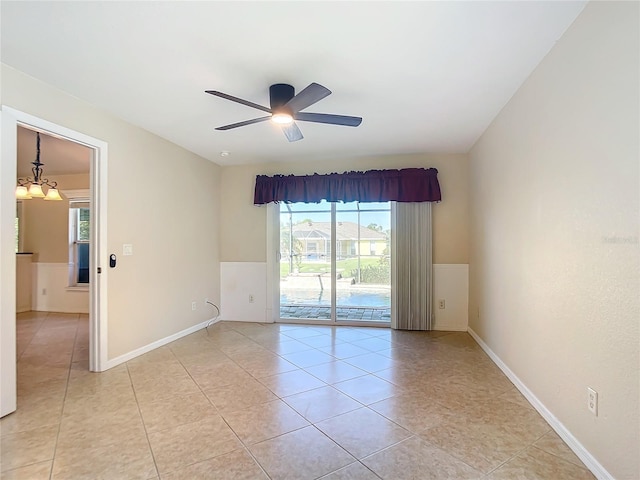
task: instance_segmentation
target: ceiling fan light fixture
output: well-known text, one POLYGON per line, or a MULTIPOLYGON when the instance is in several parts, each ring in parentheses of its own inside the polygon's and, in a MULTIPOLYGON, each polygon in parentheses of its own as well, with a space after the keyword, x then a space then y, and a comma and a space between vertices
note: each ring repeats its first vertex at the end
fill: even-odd
POLYGON ((293 122, 293 118, 290 114, 281 112, 277 113, 274 113, 271 118, 273 122, 281 125, 285 125, 290 124, 293 122))
POLYGON ((318 83, 311 83, 296 95, 293 85, 286 84, 274 84, 269 87, 270 108, 221 92, 213 90, 205 90, 206 93, 268 113, 268 115, 214 128, 218 130, 228 130, 268 121, 278 125, 289 142, 296 142, 304 138, 296 123, 297 121, 356 127, 361 124, 363 118, 343 115, 306 112, 301 112, 331 94, 330 90, 318 83))

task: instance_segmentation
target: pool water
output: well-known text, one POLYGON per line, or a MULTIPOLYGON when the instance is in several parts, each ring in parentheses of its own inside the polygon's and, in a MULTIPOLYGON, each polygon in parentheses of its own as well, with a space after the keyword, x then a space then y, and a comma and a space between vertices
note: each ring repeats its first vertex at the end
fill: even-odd
MULTIPOLYGON (((390 292, 350 292, 338 291, 336 300, 337 306, 390 307, 390 292)), ((331 292, 327 291, 321 292, 317 290, 290 290, 285 292, 281 291, 280 300, 280 305, 300 305, 329 306, 331 302, 331 292)))

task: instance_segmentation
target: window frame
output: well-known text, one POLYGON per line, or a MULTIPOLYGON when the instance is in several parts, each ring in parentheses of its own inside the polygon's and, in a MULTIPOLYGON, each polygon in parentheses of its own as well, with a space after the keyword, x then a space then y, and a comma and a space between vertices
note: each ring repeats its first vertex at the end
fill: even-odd
MULTIPOLYGON (((388 256, 391 260, 395 251, 392 244, 395 237, 393 230, 395 223, 395 202, 322 202, 310 205, 302 202, 292 202, 270 203, 267 207, 267 250, 274 253, 267 257, 268 282, 267 289, 267 320, 273 322, 330 325, 343 325, 388 328, 396 322, 395 303, 395 276, 392 268, 390 274, 391 305, 389 322, 354 320, 339 317, 336 296, 337 274, 331 274, 331 319, 281 317, 280 292, 281 271, 280 266, 283 258, 289 257, 290 271, 294 271, 291 250, 283 249, 282 237, 283 227, 291 229, 294 214, 330 214, 329 222, 332 226, 331 241, 331 269, 333 273, 343 242, 337 239, 336 229, 340 222, 336 216, 347 213, 357 213, 357 224, 361 226, 361 215, 376 212, 388 212, 390 223, 390 247, 388 256), (282 222, 282 216, 288 216, 288 221, 282 222)), ((357 240, 343 244, 347 250, 345 258, 356 257, 360 258, 360 228, 358 228, 357 240), (354 254, 349 255, 353 248, 354 254)), ((290 232, 289 237, 294 237, 290 232)), ((307 253, 306 248, 303 257, 307 253)))
MULTIPOLYGON (((79 244, 88 245, 91 250, 91 242, 90 237, 85 240, 79 239, 80 219, 80 214, 81 210, 86 209, 91 216, 91 212, 90 194, 88 189, 80 190, 67 190, 63 191, 69 202, 68 210, 69 226, 69 250, 68 273, 68 289, 88 290, 90 286, 90 275, 86 282, 79 282, 79 244)), ((89 251, 89 261, 91 264, 91 254, 89 251)), ((89 222, 91 222, 91 217, 89 217, 89 222)))
MULTIPOLYGON (((81 222, 84 221, 80 218, 84 209, 90 216, 90 208, 87 206, 78 207, 73 205, 81 202, 70 202, 69 211, 70 209, 70 243, 72 252, 70 256, 70 263, 73 267, 69 286, 74 287, 81 287, 88 286, 90 282, 88 276, 86 281, 81 281, 80 276, 80 245, 86 245, 90 248, 90 239, 80 239, 81 222)), ((90 252, 88 256, 90 257, 90 252)))

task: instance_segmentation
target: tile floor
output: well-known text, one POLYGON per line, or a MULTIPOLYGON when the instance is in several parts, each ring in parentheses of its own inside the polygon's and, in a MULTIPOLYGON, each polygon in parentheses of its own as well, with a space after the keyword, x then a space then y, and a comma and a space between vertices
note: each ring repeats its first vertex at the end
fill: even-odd
POLYGON ((553 479, 594 479, 591 474, 466 333, 424 333, 392 331, 388 329, 241 323, 219 323, 98 375, 87 371, 88 321, 86 316, 34 313, 18 315, 18 411, 1 419, 1 475, 3 479, 299 479, 553 479))

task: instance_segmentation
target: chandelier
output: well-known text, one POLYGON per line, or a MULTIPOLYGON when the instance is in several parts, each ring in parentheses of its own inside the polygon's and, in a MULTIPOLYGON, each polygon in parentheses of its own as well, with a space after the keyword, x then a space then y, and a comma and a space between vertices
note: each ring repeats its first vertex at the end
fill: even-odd
POLYGON ((40 162, 40 133, 36 131, 37 137, 37 154, 35 162, 31 162, 34 166, 32 169, 33 177, 19 178, 17 182, 16 193, 16 198, 23 200, 34 198, 44 198, 44 200, 63 200, 57 189, 57 183, 43 177, 44 172, 42 168, 44 164, 40 162), (45 195, 42 186, 47 186, 48 190, 45 195))

